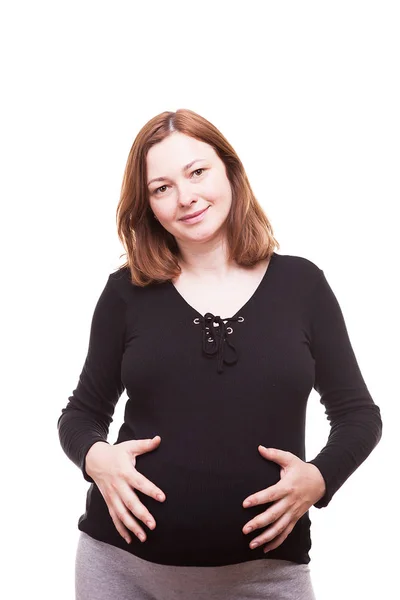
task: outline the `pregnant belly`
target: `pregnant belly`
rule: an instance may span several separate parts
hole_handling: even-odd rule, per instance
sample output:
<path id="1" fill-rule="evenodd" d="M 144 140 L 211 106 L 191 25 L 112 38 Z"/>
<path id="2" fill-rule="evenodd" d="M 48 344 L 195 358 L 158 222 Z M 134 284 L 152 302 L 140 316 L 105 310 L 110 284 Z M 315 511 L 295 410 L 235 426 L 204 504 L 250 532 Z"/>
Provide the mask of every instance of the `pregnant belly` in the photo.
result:
<path id="1" fill-rule="evenodd" d="M 148 538 L 143 543 L 132 533 L 129 546 L 117 531 L 109 513 L 107 505 L 96 485 L 92 486 L 88 493 L 86 513 L 80 517 L 78 527 L 96 538 L 120 547 L 148 561 L 167 565 L 188 566 L 214 566 L 237 563 L 264 557 L 263 546 L 253 549 L 248 548 L 251 540 L 261 534 L 268 526 L 262 527 L 246 535 L 242 530 L 246 523 L 266 510 L 273 503 L 268 503 L 245 508 L 241 505 L 246 497 L 275 484 L 280 480 L 280 466 L 265 459 L 252 447 L 247 453 L 242 446 L 239 455 L 239 450 L 232 454 L 229 464 L 222 464 L 215 452 L 206 453 L 192 452 L 155 452 L 136 456 L 136 469 L 166 493 L 166 501 L 160 502 L 135 489 L 139 499 L 148 509 L 156 521 L 156 528 L 152 531 L 137 517 L 133 515 L 145 531 Z M 281 547 L 274 551 L 277 558 L 292 558 L 291 549 L 310 544 L 308 530 L 309 520 L 306 514 L 298 522 Z M 308 560 L 302 556 L 300 562 Z"/>
<path id="2" fill-rule="evenodd" d="M 156 453 L 138 456 L 136 469 L 164 491 L 167 499 L 162 503 L 136 490 L 139 499 L 145 505 L 156 520 L 156 528 L 152 531 L 144 526 L 148 538 L 140 547 L 142 557 L 168 564 L 182 564 L 183 559 L 187 564 L 209 564 L 212 559 L 218 565 L 229 557 L 229 562 L 239 562 L 244 555 L 256 552 L 248 548 L 251 539 L 257 536 L 262 530 L 246 535 L 242 532 L 243 526 L 252 518 L 268 508 L 269 504 L 246 508 L 242 506 L 244 499 L 251 494 L 275 484 L 280 478 L 278 466 L 255 454 L 253 459 L 245 466 L 241 460 L 234 469 L 234 461 L 228 472 L 211 457 L 207 460 L 207 469 L 198 459 L 183 461 L 182 455 L 178 461 L 162 460 Z"/>

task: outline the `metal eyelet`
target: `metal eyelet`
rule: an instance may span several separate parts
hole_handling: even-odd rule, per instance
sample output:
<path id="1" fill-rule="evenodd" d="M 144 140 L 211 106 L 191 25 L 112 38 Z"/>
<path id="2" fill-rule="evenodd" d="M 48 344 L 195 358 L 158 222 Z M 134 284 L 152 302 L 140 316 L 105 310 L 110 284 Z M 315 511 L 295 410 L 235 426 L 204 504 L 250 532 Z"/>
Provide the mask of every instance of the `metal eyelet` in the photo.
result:
<path id="1" fill-rule="evenodd" d="M 239 318 L 238 316 L 238 322 L 243 322 L 244 321 L 244 317 L 240 316 Z"/>
<path id="2" fill-rule="evenodd" d="M 193 321 L 195 324 L 199 324 L 200 323 L 200 319 L 198 317 L 194 319 L 193 320 Z"/>
<path id="3" fill-rule="evenodd" d="M 233 332 L 233 328 L 232 327 L 228 327 L 226 330 L 228 334 L 231 334 Z"/>

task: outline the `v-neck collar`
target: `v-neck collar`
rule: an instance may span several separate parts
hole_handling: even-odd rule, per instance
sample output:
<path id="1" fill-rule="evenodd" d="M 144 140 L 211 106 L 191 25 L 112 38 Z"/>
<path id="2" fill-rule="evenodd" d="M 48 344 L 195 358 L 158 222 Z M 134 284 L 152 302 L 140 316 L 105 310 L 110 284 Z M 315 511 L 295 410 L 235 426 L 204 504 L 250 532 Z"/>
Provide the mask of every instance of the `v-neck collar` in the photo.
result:
<path id="1" fill-rule="evenodd" d="M 234 313 L 235 314 L 230 316 L 226 315 L 220 318 L 233 318 L 240 315 L 252 303 L 261 291 L 269 277 L 271 269 L 276 259 L 277 254 L 274 251 L 271 255 L 267 268 L 262 277 L 258 285 L 247 301 L 243 304 L 241 308 Z M 190 304 L 182 295 L 175 286 L 171 280 L 167 282 L 170 286 L 172 288 L 172 292 L 174 292 L 183 304 L 187 306 L 194 313 L 198 316 L 205 317 L 201 313 Z"/>

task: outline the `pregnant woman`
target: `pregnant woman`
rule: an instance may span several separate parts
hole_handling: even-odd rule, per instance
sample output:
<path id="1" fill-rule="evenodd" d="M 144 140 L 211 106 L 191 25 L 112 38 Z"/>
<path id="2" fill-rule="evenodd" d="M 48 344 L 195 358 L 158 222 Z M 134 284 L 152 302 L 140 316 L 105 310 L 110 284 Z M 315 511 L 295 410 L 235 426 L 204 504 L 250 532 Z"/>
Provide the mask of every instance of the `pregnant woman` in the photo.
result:
<path id="1" fill-rule="evenodd" d="M 341 309 L 322 269 L 304 257 L 278 254 L 272 227 L 254 195 L 241 162 L 231 145 L 212 123 L 188 109 L 155 116 L 139 132 L 128 156 L 117 213 L 118 233 L 126 251 L 126 263 L 109 275 L 93 313 L 87 356 L 76 387 L 57 421 L 61 446 L 89 483 L 85 510 L 78 522 L 80 534 L 76 557 L 76 600 L 267 599 L 314 600 L 310 574 L 310 507 L 325 508 L 342 485 L 372 451 L 382 436 L 381 412 L 370 395 L 351 346 Z M 318 392 L 331 426 L 326 446 L 311 461 L 305 461 L 305 424 L 307 401 L 313 388 Z M 128 397 L 123 422 L 115 444 L 106 441 L 116 404 L 125 389 Z"/>

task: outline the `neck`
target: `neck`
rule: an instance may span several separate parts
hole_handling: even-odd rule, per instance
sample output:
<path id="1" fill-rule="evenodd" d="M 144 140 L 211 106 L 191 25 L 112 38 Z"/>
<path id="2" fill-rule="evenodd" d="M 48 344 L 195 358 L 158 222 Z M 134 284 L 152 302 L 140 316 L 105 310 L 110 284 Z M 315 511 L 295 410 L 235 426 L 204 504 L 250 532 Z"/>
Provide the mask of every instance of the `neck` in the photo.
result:
<path id="1" fill-rule="evenodd" d="M 179 262 L 183 273 L 194 278 L 206 278 L 210 280 L 217 279 L 222 280 L 234 271 L 238 271 L 238 264 L 234 261 L 229 261 L 228 254 L 228 248 L 225 242 L 217 242 L 212 245 L 204 246 L 200 244 L 196 247 L 185 247 L 180 244 L 180 258 Z"/>

